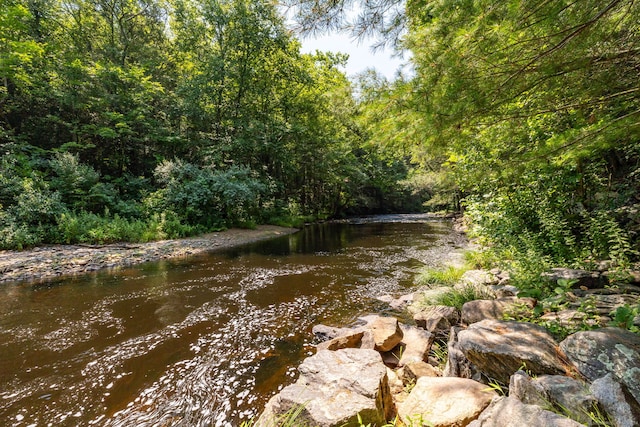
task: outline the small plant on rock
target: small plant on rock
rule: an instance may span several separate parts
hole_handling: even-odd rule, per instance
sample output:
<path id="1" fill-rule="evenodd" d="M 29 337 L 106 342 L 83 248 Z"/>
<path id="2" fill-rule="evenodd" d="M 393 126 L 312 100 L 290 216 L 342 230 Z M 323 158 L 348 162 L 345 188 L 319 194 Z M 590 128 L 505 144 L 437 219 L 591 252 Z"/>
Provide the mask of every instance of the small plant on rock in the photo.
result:
<path id="1" fill-rule="evenodd" d="M 640 328 L 634 324 L 634 320 L 640 313 L 640 305 L 633 307 L 626 303 L 625 305 L 618 307 L 613 311 L 610 314 L 612 318 L 613 325 L 618 327 L 623 328 L 635 333 L 640 333 Z"/>

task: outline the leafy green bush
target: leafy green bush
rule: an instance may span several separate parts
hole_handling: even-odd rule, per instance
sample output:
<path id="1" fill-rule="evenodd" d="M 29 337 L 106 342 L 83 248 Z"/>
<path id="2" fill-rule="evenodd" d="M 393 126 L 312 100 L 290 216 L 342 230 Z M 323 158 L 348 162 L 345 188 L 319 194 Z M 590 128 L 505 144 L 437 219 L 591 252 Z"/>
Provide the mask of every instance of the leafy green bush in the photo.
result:
<path id="1" fill-rule="evenodd" d="M 74 213 L 66 212 L 59 215 L 57 224 L 56 243 L 72 244 L 77 243 L 97 243 L 101 244 L 119 242 L 145 242 L 170 238 L 177 238 L 189 236 L 203 231 L 200 227 L 184 225 L 171 213 L 156 214 L 146 220 L 140 219 L 124 218 L 117 214 L 111 215 L 107 212 L 102 216 L 87 212 Z"/>
<path id="2" fill-rule="evenodd" d="M 17 249 L 19 250 L 39 244 L 42 240 L 40 236 L 24 224 L 18 222 L 10 215 L 7 212 L 0 209 L 0 248 L 5 249 Z"/>
<path id="3" fill-rule="evenodd" d="M 472 233 L 494 249 L 500 257 L 513 259 L 522 264 L 521 269 L 534 271 L 529 260 L 542 261 L 546 264 L 574 266 L 583 264 L 590 259 L 610 259 L 614 265 L 623 266 L 638 258 L 638 252 L 634 250 L 633 236 L 628 232 L 619 213 L 621 206 L 628 202 L 629 194 L 623 197 L 609 189 L 610 182 L 604 182 L 596 173 L 571 167 L 555 166 L 535 168 L 523 176 L 522 183 L 497 188 L 483 196 L 468 197 L 466 201 L 466 215 L 471 219 Z"/>
<path id="4" fill-rule="evenodd" d="M 188 223 L 204 226 L 208 229 L 239 222 L 252 220 L 258 216 L 258 210 L 260 199 L 266 189 L 265 185 L 254 177 L 250 169 L 242 167 L 233 166 L 223 171 L 216 171 L 177 160 L 164 162 L 156 168 L 155 176 L 162 188 L 148 196 L 145 201 L 147 208 L 150 212 L 167 211 L 173 212 Z"/>

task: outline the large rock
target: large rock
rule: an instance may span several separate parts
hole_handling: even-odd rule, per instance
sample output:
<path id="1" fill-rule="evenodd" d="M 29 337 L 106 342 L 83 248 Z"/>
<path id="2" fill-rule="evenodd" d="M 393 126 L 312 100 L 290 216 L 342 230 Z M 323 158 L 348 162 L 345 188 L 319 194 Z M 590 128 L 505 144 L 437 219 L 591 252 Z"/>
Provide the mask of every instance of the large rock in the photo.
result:
<path id="1" fill-rule="evenodd" d="M 402 341 L 403 333 L 397 319 L 392 317 L 385 317 L 377 316 L 367 324 L 366 327 L 370 334 L 368 339 L 368 334 L 363 337 L 363 347 L 367 348 L 365 342 L 365 340 L 369 341 L 369 339 L 372 341 L 374 349 L 381 352 L 390 351 Z"/>
<path id="2" fill-rule="evenodd" d="M 454 307 L 436 305 L 425 307 L 420 311 L 416 312 L 413 316 L 417 326 L 435 335 L 442 336 L 446 336 L 449 332 L 452 326 L 455 326 L 459 323 L 460 317 L 458 310 Z"/>
<path id="3" fill-rule="evenodd" d="M 582 331 L 571 335 L 561 342 L 560 347 L 569 359 L 585 377 L 592 381 L 611 373 L 615 378 L 626 386 L 636 400 L 640 402 L 640 336 L 626 330 L 618 328 L 604 328 L 590 331 Z"/>
<path id="4" fill-rule="evenodd" d="M 420 362 L 428 360 L 428 357 L 434 338 L 432 334 L 422 329 L 411 326 L 401 325 L 401 329 L 403 333 L 402 343 L 401 341 L 402 350 L 399 361 L 399 366 L 403 366 L 415 362 Z"/>
<path id="5" fill-rule="evenodd" d="M 469 326 L 469 328 L 458 333 L 458 348 L 463 352 L 467 359 L 489 378 L 493 378 L 506 384 L 513 373 L 520 369 L 524 369 L 536 375 L 549 374 L 565 374 L 570 367 L 560 357 L 557 343 L 545 328 L 534 324 L 518 322 L 506 322 L 494 320 L 484 320 Z"/>
<path id="6" fill-rule="evenodd" d="M 356 423 L 359 415 L 364 423 L 383 425 L 394 416 L 394 410 L 387 377 L 387 369 L 383 364 L 379 353 L 373 350 L 359 349 L 346 349 L 337 351 L 324 350 L 304 360 L 299 369 L 300 376 L 296 383 L 286 387 L 269 400 L 255 427 L 279 427 L 279 417 L 293 409 L 303 407 L 295 425 L 309 425 L 321 427 L 330 427 Z"/>
<path id="7" fill-rule="evenodd" d="M 551 271 L 543 273 L 542 277 L 554 283 L 560 280 L 566 280 L 574 282 L 572 286 L 574 288 L 587 288 L 591 289 L 596 288 L 601 288 L 608 284 L 608 279 L 599 272 L 565 268 L 553 268 Z"/>
<path id="8" fill-rule="evenodd" d="M 458 340 L 458 335 L 462 329 L 458 327 L 452 327 L 449 335 L 449 339 L 447 345 L 447 361 L 444 369 L 443 376 L 447 377 L 472 378 L 477 372 L 475 366 L 469 361 L 464 353 L 461 349 Z"/>
<path id="9" fill-rule="evenodd" d="M 523 371 L 518 371 L 511 377 L 509 385 L 509 395 L 518 399 L 525 404 L 532 404 L 544 407 L 552 406 L 571 418 L 585 424 L 590 422 L 589 414 L 594 413 L 598 406 L 598 401 L 589 391 L 588 385 L 581 381 L 566 376 L 546 375 L 532 378 Z"/>
<path id="10" fill-rule="evenodd" d="M 417 381 L 415 386 L 405 401 L 398 405 L 398 415 L 405 424 L 415 426 L 450 427 L 464 427 L 474 420 L 488 405 L 497 394 L 485 385 L 469 379 L 437 377 L 420 377 Z"/>
<path id="11" fill-rule="evenodd" d="M 590 386 L 590 390 L 610 417 L 612 422 L 615 427 L 637 427 L 640 423 L 640 406 L 630 394 L 624 385 L 617 382 L 614 378 L 612 374 L 608 374 L 603 377 L 594 381 Z"/>
<path id="12" fill-rule="evenodd" d="M 502 320 L 507 313 L 514 316 L 521 315 L 531 315 L 536 304 L 536 300 L 532 298 L 505 297 L 492 300 L 475 300 L 466 302 L 462 307 L 461 312 L 462 323 L 469 325 L 487 319 L 495 319 Z"/>
<path id="13" fill-rule="evenodd" d="M 512 427 L 516 426 L 529 427 L 584 427 L 584 425 L 565 417 L 543 409 L 538 406 L 524 404 L 514 397 L 503 397 L 494 400 L 491 404 L 477 419 L 469 424 L 469 427 Z"/>

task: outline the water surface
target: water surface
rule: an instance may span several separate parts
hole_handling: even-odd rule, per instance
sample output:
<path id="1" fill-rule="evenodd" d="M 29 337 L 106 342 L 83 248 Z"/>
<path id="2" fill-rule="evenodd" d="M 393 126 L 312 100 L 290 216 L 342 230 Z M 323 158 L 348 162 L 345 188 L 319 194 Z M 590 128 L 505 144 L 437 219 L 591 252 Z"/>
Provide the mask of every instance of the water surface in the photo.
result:
<path id="1" fill-rule="evenodd" d="M 121 270 L 55 280 L 44 283 L 3 284 L 0 288 L 0 425 L 14 426 L 45 425 L 154 426 L 234 426 L 257 415 L 264 404 L 279 388 L 295 380 L 295 369 L 303 358 L 314 353 L 311 327 L 318 323 L 341 326 L 355 323 L 360 315 L 389 310 L 375 298 L 386 293 L 399 294 L 409 289 L 415 272 L 423 265 L 437 263 L 462 239 L 451 232 L 450 223 L 413 215 L 380 217 L 361 221 L 313 225 L 298 233 L 236 249 L 173 261 L 155 262 Z"/>

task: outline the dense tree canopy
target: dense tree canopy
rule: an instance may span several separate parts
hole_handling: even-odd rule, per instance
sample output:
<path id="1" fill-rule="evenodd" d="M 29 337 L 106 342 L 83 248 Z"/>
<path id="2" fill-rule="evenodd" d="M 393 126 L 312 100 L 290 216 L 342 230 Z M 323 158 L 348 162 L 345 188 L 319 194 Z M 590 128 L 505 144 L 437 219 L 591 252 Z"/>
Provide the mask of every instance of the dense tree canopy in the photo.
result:
<path id="1" fill-rule="evenodd" d="M 396 196 L 391 203 L 385 195 L 398 192 L 408 169 L 400 158 L 395 174 L 388 177 L 377 168 L 389 161 L 375 147 L 367 146 L 355 118 L 358 107 L 352 95 L 352 85 L 340 69 L 346 57 L 333 53 L 301 54 L 299 42 L 290 34 L 274 1 L 204 0 L 139 1 L 123 0 L 2 0 L 0 11 L 0 145 L 2 156 L 0 175 L 0 247 L 19 247 L 45 242 L 139 240 L 187 234 L 223 226 L 269 221 L 286 221 L 297 216 L 322 217 L 397 208 L 407 201 Z"/>

